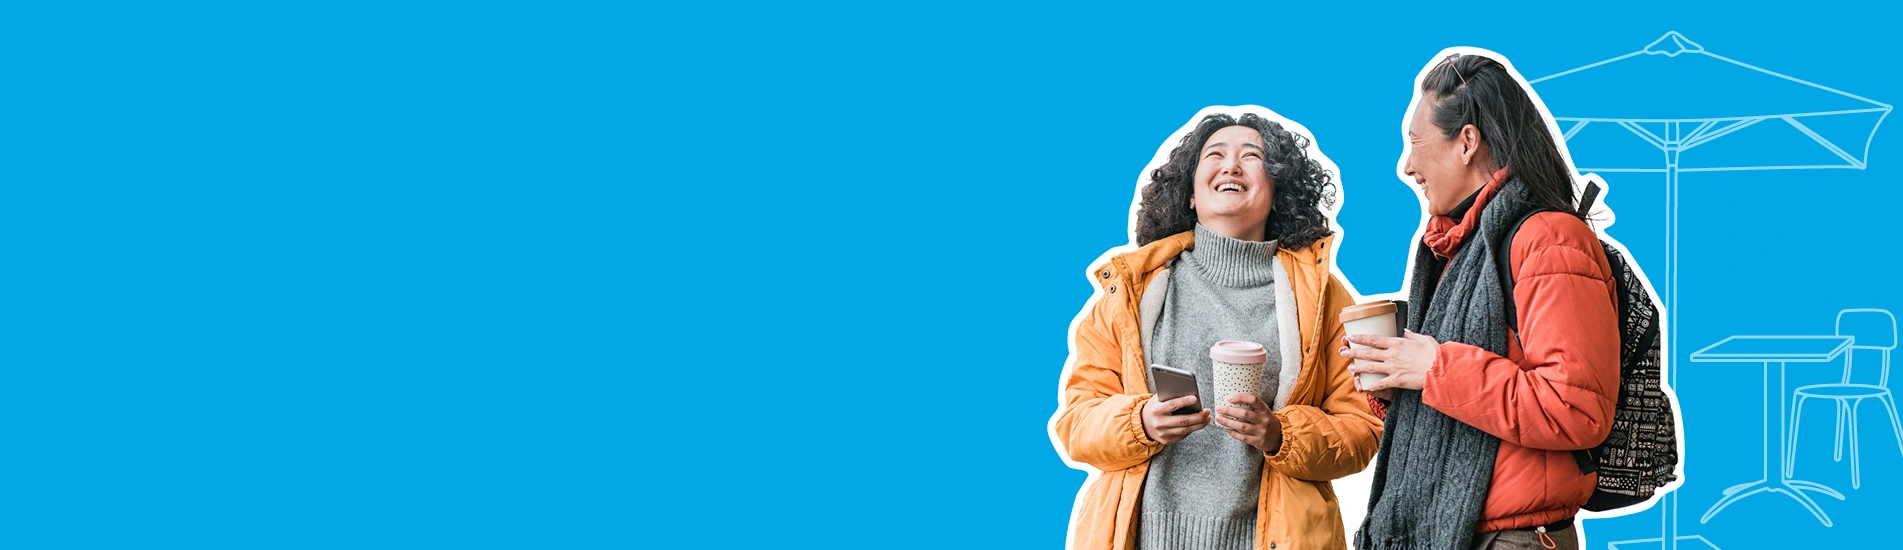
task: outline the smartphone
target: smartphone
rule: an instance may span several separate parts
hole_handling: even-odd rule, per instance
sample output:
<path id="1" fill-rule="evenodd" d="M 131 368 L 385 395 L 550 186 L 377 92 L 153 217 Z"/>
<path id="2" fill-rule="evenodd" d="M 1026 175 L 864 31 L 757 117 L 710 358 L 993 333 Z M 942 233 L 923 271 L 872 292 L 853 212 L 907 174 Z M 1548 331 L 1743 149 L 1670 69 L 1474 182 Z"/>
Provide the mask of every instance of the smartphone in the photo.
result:
<path id="1" fill-rule="evenodd" d="M 1195 373 L 1162 365 L 1154 364 L 1150 366 L 1150 375 L 1156 390 L 1156 399 L 1166 401 L 1188 395 L 1198 395 L 1197 379 Z M 1195 414 L 1202 411 L 1200 395 L 1198 402 L 1169 413 L 1173 415 Z"/>

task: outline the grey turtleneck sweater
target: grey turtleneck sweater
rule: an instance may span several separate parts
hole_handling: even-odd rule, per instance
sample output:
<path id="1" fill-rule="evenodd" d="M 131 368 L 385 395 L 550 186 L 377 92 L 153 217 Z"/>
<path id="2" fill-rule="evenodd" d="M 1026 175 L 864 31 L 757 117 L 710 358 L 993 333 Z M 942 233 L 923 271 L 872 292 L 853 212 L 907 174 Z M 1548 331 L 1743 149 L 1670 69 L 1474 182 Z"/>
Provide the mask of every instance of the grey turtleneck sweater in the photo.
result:
<path id="1" fill-rule="evenodd" d="M 1274 242 L 1252 242 L 1228 238 L 1198 225 L 1195 229 L 1194 248 L 1183 252 L 1170 272 L 1170 285 L 1146 356 L 1150 362 L 1195 372 L 1202 406 L 1215 408 L 1214 373 L 1208 351 L 1219 340 L 1247 340 L 1262 344 L 1268 351 L 1259 395 L 1265 403 L 1272 402 L 1278 389 L 1282 357 L 1276 316 L 1273 268 Z M 1214 420 L 1207 427 L 1166 448 L 1152 458 L 1142 493 L 1139 549 L 1251 550 L 1253 546 L 1263 458 L 1260 451 L 1229 436 Z"/>

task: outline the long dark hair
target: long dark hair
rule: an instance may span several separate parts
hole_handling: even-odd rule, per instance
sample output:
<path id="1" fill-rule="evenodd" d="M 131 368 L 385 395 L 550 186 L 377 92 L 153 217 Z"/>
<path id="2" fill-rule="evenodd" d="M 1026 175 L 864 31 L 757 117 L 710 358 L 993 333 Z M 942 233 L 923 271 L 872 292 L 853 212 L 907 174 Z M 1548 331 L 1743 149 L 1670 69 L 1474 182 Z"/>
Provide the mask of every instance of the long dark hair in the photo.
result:
<path id="1" fill-rule="evenodd" d="M 1151 173 L 1151 183 L 1144 188 L 1137 217 L 1136 238 L 1139 246 L 1192 229 L 1198 221 L 1189 204 L 1194 192 L 1194 178 L 1201 155 L 1200 151 L 1210 136 L 1223 128 L 1240 125 L 1255 129 L 1265 140 L 1265 161 L 1273 186 L 1272 206 L 1266 228 L 1266 237 L 1286 248 L 1303 248 L 1332 233 L 1321 205 L 1333 206 L 1335 189 L 1332 174 L 1306 154 L 1309 138 L 1288 131 L 1280 123 L 1246 112 L 1238 118 L 1223 114 L 1208 115 L 1172 150 L 1166 163 Z"/>
<path id="2" fill-rule="evenodd" d="M 1505 167 L 1528 187 L 1529 194 L 1538 205 L 1580 217 L 1575 202 L 1573 173 L 1534 101 L 1500 62 L 1484 56 L 1455 54 L 1430 71 L 1422 81 L 1423 99 L 1434 100 L 1432 121 L 1449 139 L 1457 136 L 1465 125 L 1474 125 L 1491 153 L 1495 170 Z"/>

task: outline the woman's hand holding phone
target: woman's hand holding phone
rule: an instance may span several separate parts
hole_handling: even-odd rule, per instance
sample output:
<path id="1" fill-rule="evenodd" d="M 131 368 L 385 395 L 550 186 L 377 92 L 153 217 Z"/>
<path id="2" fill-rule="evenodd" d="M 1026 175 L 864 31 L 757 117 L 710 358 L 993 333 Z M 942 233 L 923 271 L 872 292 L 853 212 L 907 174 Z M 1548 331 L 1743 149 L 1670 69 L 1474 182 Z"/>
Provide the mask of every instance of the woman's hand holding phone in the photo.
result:
<path id="1" fill-rule="evenodd" d="M 1151 398 L 1141 409 L 1140 416 L 1146 436 L 1152 440 L 1167 444 L 1171 444 L 1181 441 L 1196 431 L 1206 427 L 1210 421 L 1210 412 L 1207 408 L 1194 413 L 1178 415 L 1172 414 L 1176 410 L 1195 404 L 1197 399 L 1195 395 L 1187 395 L 1166 401 Z"/>

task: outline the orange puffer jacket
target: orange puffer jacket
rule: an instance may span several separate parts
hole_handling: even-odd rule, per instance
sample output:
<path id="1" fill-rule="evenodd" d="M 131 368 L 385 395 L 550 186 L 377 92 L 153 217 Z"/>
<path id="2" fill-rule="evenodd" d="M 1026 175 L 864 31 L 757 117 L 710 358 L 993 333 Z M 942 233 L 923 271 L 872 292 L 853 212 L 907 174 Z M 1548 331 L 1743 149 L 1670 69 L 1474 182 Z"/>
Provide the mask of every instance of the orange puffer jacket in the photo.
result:
<path id="1" fill-rule="evenodd" d="M 1441 343 L 1435 363 L 1426 375 L 1422 399 L 1426 405 L 1501 439 L 1477 532 L 1530 528 L 1574 517 L 1595 491 L 1597 475 L 1580 473 L 1571 451 L 1598 446 L 1610 432 L 1619 380 L 1619 332 L 1614 278 L 1597 236 L 1586 223 L 1566 213 L 1546 212 L 1529 217 L 1516 233 L 1509 248 L 1519 335 L 1509 337 L 1507 357 L 1459 342 Z M 1474 225 L 1496 187 L 1489 185 L 1460 221 L 1440 217 L 1430 222 L 1426 241 L 1439 253 L 1450 256 Z"/>
<path id="2" fill-rule="evenodd" d="M 1371 412 L 1364 393 L 1357 391 L 1347 371 L 1348 360 L 1334 351 L 1344 332 L 1336 317 L 1341 309 L 1354 303 L 1352 294 L 1330 273 L 1330 238 L 1324 238 L 1304 249 L 1279 251 L 1274 259 L 1278 294 L 1278 315 L 1283 315 L 1282 357 L 1300 357 L 1283 365 L 1284 377 L 1295 376 L 1287 395 L 1272 403 L 1283 428 L 1283 446 L 1275 455 L 1265 455 L 1255 540 L 1257 550 L 1346 549 L 1339 503 L 1329 482 L 1365 469 L 1377 450 L 1382 424 Z M 1074 324 L 1072 353 L 1060 397 L 1060 406 L 1050 423 L 1052 441 L 1074 467 L 1094 471 L 1076 501 L 1068 547 L 1074 550 L 1131 550 L 1137 545 L 1138 508 L 1150 458 L 1165 447 L 1144 435 L 1139 411 L 1151 399 L 1143 351 L 1149 327 L 1161 305 L 1163 292 L 1146 293 L 1153 281 L 1166 280 L 1169 262 L 1193 244 L 1193 232 L 1185 232 L 1111 258 L 1090 272 L 1100 290 Z M 1292 299 L 1295 311 L 1282 311 L 1283 299 Z"/>

